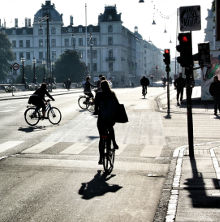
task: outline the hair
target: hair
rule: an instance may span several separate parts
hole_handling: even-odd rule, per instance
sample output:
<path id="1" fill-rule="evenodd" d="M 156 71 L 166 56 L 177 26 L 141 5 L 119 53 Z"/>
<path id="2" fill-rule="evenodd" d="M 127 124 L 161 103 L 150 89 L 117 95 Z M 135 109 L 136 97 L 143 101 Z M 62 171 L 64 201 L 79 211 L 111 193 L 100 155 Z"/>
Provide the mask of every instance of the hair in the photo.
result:
<path id="1" fill-rule="evenodd" d="M 101 83 L 101 88 L 104 93 L 108 93 L 112 91 L 111 90 L 109 84 L 107 80 L 102 80 Z"/>
<path id="2" fill-rule="evenodd" d="M 101 76 L 101 80 L 106 80 L 105 76 Z"/>
<path id="3" fill-rule="evenodd" d="M 213 80 L 214 78 L 214 81 L 218 81 L 218 76 L 214 76 Z"/>
<path id="4" fill-rule="evenodd" d="M 41 85 L 41 89 L 42 88 L 46 89 L 47 88 L 47 84 L 43 82 Z"/>
<path id="5" fill-rule="evenodd" d="M 104 75 L 100 74 L 99 77 L 100 78 Z"/>
<path id="6" fill-rule="evenodd" d="M 87 75 L 86 80 L 90 80 L 90 76 L 88 76 Z"/>

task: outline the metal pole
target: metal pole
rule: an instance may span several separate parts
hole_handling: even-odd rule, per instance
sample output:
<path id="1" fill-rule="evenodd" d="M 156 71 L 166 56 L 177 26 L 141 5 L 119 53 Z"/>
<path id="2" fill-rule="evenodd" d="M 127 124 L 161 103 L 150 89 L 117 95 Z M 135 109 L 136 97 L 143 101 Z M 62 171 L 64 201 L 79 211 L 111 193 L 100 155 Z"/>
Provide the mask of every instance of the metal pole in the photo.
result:
<path id="1" fill-rule="evenodd" d="M 193 71 L 192 67 L 188 68 L 185 68 L 186 80 L 186 88 L 187 106 L 187 120 L 188 132 L 188 136 L 189 154 L 190 158 L 194 158 L 194 151 L 193 134 L 193 126 L 192 109 L 192 102 L 191 97 L 192 93 L 191 78 L 193 75 Z"/>
<path id="2" fill-rule="evenodd" d="M 167 118 L 170 118 L 170 94 L 169 79 L 169 68 L 170 70 L 169 66 L 166 67 L 167 75 Z"/>
<path id="3" fill-rule="evenodd" d="M 86 64 L 86 68 L 88 66 L 87 53 L 87 5 L 85 2 L 85 40 L 86 48 L 85 46 L 86 50 L 85 55 L 86 56 L 85 60 Z"/>

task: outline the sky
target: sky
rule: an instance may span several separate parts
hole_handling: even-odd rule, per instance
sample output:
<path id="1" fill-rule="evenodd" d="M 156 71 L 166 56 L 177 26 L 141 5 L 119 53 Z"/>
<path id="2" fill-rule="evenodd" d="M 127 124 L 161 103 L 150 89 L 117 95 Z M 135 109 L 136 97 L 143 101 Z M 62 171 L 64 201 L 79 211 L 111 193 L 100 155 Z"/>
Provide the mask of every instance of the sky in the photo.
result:
<path id="1" fill-rule="evenodd" d="M 171 56 L 174 57 L 176 53 L 176 34 L 178 29 L 177 20 L 177 8 L 184 6 L 188 6 L 201 5 L 201 31 L 192 31 L 193 53 L 198 52 L 197 44 L 204 42 L 204 30 L 206 26 L 207 9 L 210 9 L 212 0 L 144 0 L 144 3 L 139 3 L 139 0 L 61 0 L 51 0 L 51 3 L 54 3 L 57 11 L 63 14 L 63 21 L 65 26 L 69 25 L 70 15 L 74 16 L 74 25 L 85 25 L 85 3 L 87 6 L 87 24 L 98 25 L 98 15 L 104 12 L 104 7 L 110 5 L 116 5 L 118 13 L 121 13 L 121 17 L 124 26 L 133 32 L 136 25 L 138 28 L 138 32 L 142 35 L 143 39 L 152 41 L 152 43 L 163 50 L 168 47 L 171 51 Z M 23 28 L 25 17 L 29 18 L 33 21 L 34 15 L 41 7 L 41 5 L 45 3 L 45 0 L 6 0 L 8 1 L 0 0 L 3 1 L 0 8 L 0 18 L 2 22 L 6 20 L 6 26 L 10 27 L 14 26 L 14 19 L 18 17 L 18 26 Z M 155 26 L 151 23 L 155 21 Z"/>

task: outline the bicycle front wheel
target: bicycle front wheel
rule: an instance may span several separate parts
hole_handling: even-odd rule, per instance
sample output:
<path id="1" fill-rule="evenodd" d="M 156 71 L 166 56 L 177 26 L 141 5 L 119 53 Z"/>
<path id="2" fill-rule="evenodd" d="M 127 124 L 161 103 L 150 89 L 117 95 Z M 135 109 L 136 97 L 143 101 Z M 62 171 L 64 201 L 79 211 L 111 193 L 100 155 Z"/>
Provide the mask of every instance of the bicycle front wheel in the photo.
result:
<path id="1" fill-rule="evenodd" d="M 32 107 L 30 108 L 29 108 L 25 111 L 24 115 L 25 121 L 26 121 L 28 125 L 33 126 L 34 126 L 38 123 L 40 119 L 40 115 L 38 111 L 34 110 L 36 109 Z"/>
<path id="2" fill-rule="evenodd" d="M 61 113 L 59 109 L 55 107 L 51 107 L 49 110 L 47 115 L 50 122 L 51 123 L 55 125 L 60 123 L 58 122 L 60 122 L 62 117 Z"/>
<path id="3" fill-rule="evenodd" d="M 78 104 L 80 108 L 84 110 L 87 109 L 88 105 L 87 97 L 85 96 L 80 96 L 78 100 Z"/>

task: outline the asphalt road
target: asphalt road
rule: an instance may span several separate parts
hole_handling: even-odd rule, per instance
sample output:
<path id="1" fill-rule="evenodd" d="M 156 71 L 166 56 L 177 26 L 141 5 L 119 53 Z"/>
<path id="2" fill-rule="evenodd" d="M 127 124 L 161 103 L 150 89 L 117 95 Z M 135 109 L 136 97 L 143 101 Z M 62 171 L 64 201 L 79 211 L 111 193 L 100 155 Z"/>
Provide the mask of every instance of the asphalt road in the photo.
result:
<path id="1" fill-rule="evenodd" d="M 165 92 L 163 88 L 155 87 L 148 90 L 147 100 L 140 96 L 141 88 L 116 89 L 115 91 L 121 103 L 125 105 L 129 118 L 129 122 L 125 124 L 116 124 L 115 128 L 116 138 L 120 148 L 116 153 L 115 167 L 113 173 L 107 177 L 103 173 L 102 166 L 98 165 L 98 132 L 96 126 L 96 118 L 86 111 L 80 110 L 77 103 L 78 93 L 55 96 L 56 101 L 51 104 L 61 109 L 63 117 L 61 123 L 57 126 L 53 126 L 46 120 L 41 121 L 36 127 L 30 127 L 26 124 L 23 114 L 27 103 L 27 99 L 0 101 L 0 159 L 0 221 L 8 222 L 19 221 L 37 221 L 41 222 L 48 221 L 145 221 L 152 221 L 159 202 L 162 189 L 168 171 L 170 152 L 166 153 L 167 147 L 163 124 L 164 120 L 163 115 L 158 111 L 154 100 L 156 96 Z"/>

